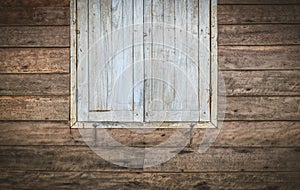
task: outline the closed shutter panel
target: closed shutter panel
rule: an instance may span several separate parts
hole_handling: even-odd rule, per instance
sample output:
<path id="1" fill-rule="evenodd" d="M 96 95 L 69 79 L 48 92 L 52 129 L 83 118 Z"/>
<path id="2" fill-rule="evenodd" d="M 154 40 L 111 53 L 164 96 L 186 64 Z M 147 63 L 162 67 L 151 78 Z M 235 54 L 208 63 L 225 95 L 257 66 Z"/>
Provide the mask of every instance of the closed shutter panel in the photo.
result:
<path id="1" fill-rule="evenodd" d="M 208 0 L 143 0 L 78 0 L 78 63 L 78 113 L 80 121 L 140 121 L 168 121 L 172 122 L 177 121 L 210 121 L 210 36 L 210 5 Z"/>

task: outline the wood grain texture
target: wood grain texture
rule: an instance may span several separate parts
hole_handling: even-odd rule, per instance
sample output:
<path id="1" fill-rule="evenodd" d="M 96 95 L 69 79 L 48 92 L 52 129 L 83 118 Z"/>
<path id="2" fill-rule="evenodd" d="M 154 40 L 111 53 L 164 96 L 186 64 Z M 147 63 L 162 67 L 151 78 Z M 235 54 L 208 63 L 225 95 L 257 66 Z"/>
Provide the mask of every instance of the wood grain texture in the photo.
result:
<path id="1" fill-rule="evenodd" d="M 219 62 L 219 69 L 224 70 L 258 70 L 287 69 L 300 69 L 300 46 L 218 46 Z"/>
<path id="2" fill-rule="evenodd" d="M 299 172 L 266 172 L 262 173 L 258 172 L 247 172 L 227 173 L 223 172 L 197 173 L 146 173 L 139 172 L 133 173 L 120 173 L 114 172 L 110 173 L 94 172 L 72 172 L 22 171 L 1 171 L 0 180 L 0 187 L 4 189 L 42 189 L 46 190 L 59 189 L 80 189 L 83 187 L 86 189 L 162 189 L 160 190 L 169 189 L 204 189 L 245 189 L 259 190 L 264 189 L 293 190 L 300 186 L 298 179 L 299 177 Z"/>
<path id="3" fill-rule="evenodd" d="M 280 23 L 300 23 L 300 5 L 222 5 L 218 7 L 218 24 L 244 24 L 273 23 L 271 24 Z"/>
<path id="4" fill-rule="evenodd" d="M 272 5 L 277 4 L 281 5 L 290 4 L 300 4 L 299 0 L 218 0 L 218 3 L 219 5 L 224 4 L 233 4 L 237 5 L 242 4 L 250 4 L 257 5 L 261 4 Z"/>
<path id="5" fill-rule="evenodd" d="M 4 122 L 0 122 L 0 127 L 3 132 L 0 136 L 1 136 L 1 145 L 61 145 L 83 145 L 85 144 L 80 135 L 79 132 L 75 132 L 75 130 L 70 131 L 68 122 L 49 122 L 45 121 L 37 122 L 28 121 L 24 122 L 20 122 L 16 121 L 12 122 Z"/>
<path id="6" fill-rule="evenodd" d="M 69 25 L 69 17 L 70 13 L 69 8 L 63 7 L 8 7 L 0 7 L 0 26 L 7 25 L 36 25 L 34 26 L 41 25 Z"/>
<path id="7" fill-rule="evenodd" d="M 89 51 L 88 44 L 89 41 L 88 36 L 88 14 L 83 10 L 87 10 L 88 5 L 88 1 L 77 1 L 76 6 L 77 6 L 76 17 L 76 24 L 77 22 L 76 29 L 76 43 L 78 43 L 74 46 L 77 48 L 76 51 L 77 54 L 71 56 L 76 56 L 76 60 L 75 65 L 71 65 L 76 67 L 76 93 L 74 94 L 77 98 L 77 101 L 76 110 L 78 110 L 77 115 L 77 119 L 80 120 L 87 120 L 88 114 L 87 116 L 88 108 L 88 95 L 86 94 L 88 91 L 88 87 L 89 86 L 85 85 L 88 80 L 88 71 L 87 67 L 88 59 L 88 49 Z M 81 12 L 85 13 L 87 14 L 82 14 Z M 78 72 L 78 71 L 82 71 L 83 72 Z"/>
<path id="8" fill-rule="evenodd" d="M 9 27 L 0 27 L 0 47 L 69 47 L 69 38 L 70 36 L 69 31 L 69 27 L 65 26 L 51 26 L 29 27 L 25 26 L 23 27 L 11 26 Z"/>
<path id="9" fill-rule="evenodd" d="M 205 153 L 199 154 L 197 148 L 187 148 L 183 150 L 176 156 L 165 163 L 152 167 L 143 169 L 143 171 L 154 172 L 182 172 L 186 171 L 193 172 L 215 172 L 222 171 L 227 172 L 250 171 L 269 171 L 296 172 L 300 170 L 299 157 L 300 155 L 299 148 L 246 148 L 242 147 L 230 148 L 210 148 Z M 87 146 L 0 146 L 0 169 L 24 171 L 28 170 L 67 171 L 141 171 L 141 169 L 136 169 L 121 167 L 104 160 L 96 154 Z M 125 163 L 131 164 L 145 159 L 143 154 L 133 159 L 126 159 L 119 153 L 120 157 L 115 159 L 121 160 Z M 100 150 L 105 154 L 118 154 L 122 148 L 114 147 L 107 147 Z M 153 151 L 154 155 L 157 159 L 162 156 L 161 152 L 164 151 L 168 152 L 168 149 L 164 150 L 162 149 L 159 151 Z M 139 150 L 143 152 L 144 148 Z"/>
<path id="10" fill-rule="evenodd" d="M 69 80 L 70 76 L 67 74 L 26 74 L 20 75 L 22 74 L 0 74 L 0 96 L 7 95 L 19 96 L 26 95 L 64 95 L 69 96 Z"/>
<path id="11" fill-rule="evenodd" d="M 1 109 L 0 116 L 0 120 L 69 120 L 69 97 L 65 96 L 57 97 L 32 97 L 28 96 L 24 97 L 20 96 L 15 97 L 1 96 L 0 99 L 0 105 Z"/>
<path id="12" fill-rule="evenodd" d="M 219 45 L 286 45 L 291 44 L 296 45 L 300 44 L 300 24 L 294 25 L 277 24 L 271 25 L 219 25 Z"/>
<path id="13" fill-rule="evenodd" d="M 198 77 L 199 75 L 198 84 L 199 82 L 198 91 L 199 95 L 197 96 L 201 99 L 199 100 L 200 114 L 200 121 L 211 121 L 215 123 L 214 115 L 212 112 L 214 111 L 215 107 L 211 100 L 215 101 L 214 96 L 211 92 L 215 92 L 214 89 L 216 83 L 211 81 L 216 81 L 217 77 L 213 74 L 218 70 L 213 66 L 215 65 L 214 58 L 215 49 L 213 36 L 217 36 L 217 30 L 215 30 L 213 26 L 215 26 L 214 20 L 214 16 L 215 12 L 210 8 L 212 2 L 203 0 L 198 2 L 199 8 L 199 17 L 198 23 L 199 21 L 198 36 L 199 34 L 198 40 L 198 54 L 199 62 L 197 66 L 199 68 L 191 68 L 197 70 L 198 70 Z M 189 41 L 197 41 L 193 39 L 188 39 L 187 44 L 189 44 L 188 40 Z M 188 75 L 195 75 L 192 73 L 188 73 Z M 209 17 L 206 15 L 212 15 Z"/>
<path id="14" fill-rule="evenodd" d="M 89 65 L 87 73 L 89 76 L 88 83 L 88 90 L 87 95 L 89 100 L 88 104 L 89 110 L 111 110 L 107 106 L 108 95 L 108 91 L 107 86 L 111 86 L 108 82 L 108 75 L 111 74 L 107 61 L 109 56 L 107 50 L 103 48 L 111 42 L 109 41 L 105 41 L 105 30 L 111 27 L 106 27 L 105 23 L 111 19 L 105 18 L 108 14 L 110 9 L 106 10 L 106 2 L 102 2 L 95 0 L 90 0 L 87 8 L 90 13 L 88 16 L 88 23 L 86 23 L 88 27 L 88 42 L 89 46 L 88 57 L 88 61 Z M 86 10 L 82 10 L 80 14 L 85 14 Z M 79 48 L 81 48 L 81 43 L 79 43 Z"/>
<path id="15" fill-rule="evenodd" d="M 69 4 L 70 0 L 38 0 L 40 1 L 34 0 L 4 0 L 0 2 L 0 7 L 69 7 Z"/>
<path id="16" fill-rule="evenodd" d="M 204 154 L 198 154 L 197 150 L 205 131 L 204 129 L 196 129 L 193 137 L 191 147 L 186 149 L 165 164 L 143 170 L 135 170 L 118 167 L 105 161 L 96 155 L 86 146 L 77 128 L 70 131 L 67 121 L 69 117 L 69 96 L 8 97 L 4 96 L 0 97 L 0 120 L 14 120 L 16 121 L 0 121 L 0 189 L 100 189 L 217 189 L 299 189 L 299 168 L 300 122 L 287 120 L 299 120 L 299 73 L 295 69 L 300 69 L 299 23 L 299 11 L 295 10 L 300 4 L 299 0 L 219 0 L 219 21 L 220 25 L 219 68 L 223 70 L 239 70 L 234 72 L 230 71 L 223 72 L 226 82 L 228 96 L 284 96 L 282 97 L 227 97 L 226 120 L 238 120 L 236 121 L 225 121 L 220 134 L 210 149 Z M 0 46 L 5 47 L 0 49 L 0 73 L 14 73 L 14 75 L 0 75 L 1 85 L 5 87 L 7 94 L 23 93 L 27 95 L 36 93 L 47 94 L 68 93 L 67 88 L 69 68 L 69 28 L 53 26 L 43 27 L 34 25 L 68 25 L 68 16 L 62 18 L 69 5 L 69 0 L 0 0 L 0 10 L 4 10 L 0 19 L 3 25 L 32 25 L 32 27 L 0 27 Z M 123 129 L 110 129 L 109 132 L 115 139 L 124 144 L 138 147 L 149 147 L 163 142 L 173 134 L 174 129 L 160 129 L 144 135 Z M 64 48 L 20 48 L 22 47 L 66 47 Z M 63 120 L 63 122 L 48 122 L 44 120 Z M 35 75 L 24 75 L 20 73 L 38 73 Z M 53 75 L 45 75 L 41 73 L 56 73 Z M 50 85 L 50 92 L 46 88 L 46 84 Z M 55 82 L 58 78 L 64 80 Z M 51 76 L 57 76 L 54 80 Z M 221 24 L 232 24 L 227 26 Z M 251 72 L 245 70 L 256 70 Z M 27 120 L 20 122 L 16 120 Z"/>
<path id="17" fill-rule="evenodd" d="M 297 70 L 293 71 L 225 71 L 221 73 L 225 82 L 226 90 L 226 96 L 291 96 L 289 95 L 300 96 L 300 72 Z"/>
<path id="18" fill-rule="evenodd" d="M 225 113 L 225 120 L 246 120 L 244 121 L 253 120 L 299 120 L 300 116 L 300 112 L 299 105 L 300 97 L 227 97 L 226 103 L 227 109 Z M 55 97 L 55 96 L 43 98 L 44 97 L 5 97 L 0 97 L 0 103 L 1 107 L 0 120 L 48 120 L 68 120 L 69 116 L 69 98 L 64 96 L 60 97 Z"/>
<path id="19" fill-rule="evenodd" d="M 300 97 L 228 97 L 226 101 L 227 109 L 225 115 L 225 120 L 300 120 Z"/>
<path id="20" fill-rule="evenodd" d="M 69 56 L 70 52 L 68 48 L 0 48 L 0 73 L 20 73 L 18 74 L 27 73 L 69 73 Z"/>
<path id="21" fill-rule="evenodd" d="M 299 134 L 300 130 L 300 122 L 224 122 L 219 136 L 211 146 L 214 147 L 298 147 L 300 143 L 300 138 Z M 70 130 L 67 122 L 47 122 L 43 121 L 39 122 L 34 122 L 30 121 L 26 122 L 1 122 L 0 123 L 1 134 L 0 132 L 0 146 L 17 145 L 22 146 L 35 145 L 68 145 L 72 146 L 85 145 L 86 143 L 81 136 L 79 129 L 74 129 Z M 170 136 L 174 134 L 175 129 L 157 129 L 151 132 L 145 133 L 140 133 L 136 132 L 131 129 L 98 129 L 98 132 L 106 131 L 117 141 L 124 145 L 136 147 L 151 147 L 159 144 L 167 140 Z M 198 147 L 202 141 L 204 134 L 215 129 L 194 129 L 193 138 L 189 146 Z M 85 133 L 89 131 L 93 137 L 94 132 L 93 129 L 84 129 Z M 145 131 L 145 129 L 140 130 Z"/>

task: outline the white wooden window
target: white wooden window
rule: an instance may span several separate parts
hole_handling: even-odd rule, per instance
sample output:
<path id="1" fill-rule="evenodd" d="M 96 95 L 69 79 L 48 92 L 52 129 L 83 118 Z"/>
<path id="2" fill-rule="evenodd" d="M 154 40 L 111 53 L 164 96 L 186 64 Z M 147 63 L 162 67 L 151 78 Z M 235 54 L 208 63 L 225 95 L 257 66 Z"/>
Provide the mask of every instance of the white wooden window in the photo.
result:
<path id="1" fill-rule="evenodd" d="M 98 123 L 142 123 L 157 122 L 176 123 L 183 126 L 190 123 L 196 124 L 196 127 L 212 127 L 217 125 L 217 47 L 216 0 L 71 0 L 71 7 L 71 85 L 71 124 L 78 127 L 83 126 L 91 126 Z"/>

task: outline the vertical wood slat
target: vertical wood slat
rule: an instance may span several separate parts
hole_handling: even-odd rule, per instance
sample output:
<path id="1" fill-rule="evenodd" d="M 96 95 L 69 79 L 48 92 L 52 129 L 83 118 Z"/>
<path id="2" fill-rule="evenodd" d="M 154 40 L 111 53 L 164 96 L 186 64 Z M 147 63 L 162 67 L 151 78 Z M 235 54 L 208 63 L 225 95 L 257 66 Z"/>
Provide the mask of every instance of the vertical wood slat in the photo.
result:
<path id="1" fill-rule="evenodd" d="M 217 126 L 218 117 L 221 119 L 223 119 L 221 115 L 218 115 L 218 111 L 220 111 L 220 109 L 224 109 L 221 105 L 221 103 L 223 107 L 226 102 L 220 102 L 218 92 L 218 87 L 219 89 L 218 83 L 218 79 L 219 75 L 218 70 L 218 34 L 217 13 L 217 0 L 212 0 L 211 3 L 211 32 L 211 38 L 210 36 L 211 42 L 211 50 L 210 54 L 211 58 L 211 73 L 210 71 L 211 84 L 210 88 L 211 90 L 210 113 L 211 111 L 210 117 L 211 123 L 216 126 Z"/>
<path id="2" fill-rule="evenodd" d="M 88 93 L 87 95 L 88 89 L 88 70 L 87 66 L 88 62 L 88 37 L 88 24 L 87 26 L 88 20 L 88 12 L 85 10 L 88 10 L 88 0 L 78 0 L 77 3 L 78 32 L 77 39 L 79 46 L 77 52 L 78 67 L 77 68 L 78 72 L 78 76 L 77 80 L 78 84 L 77 88 L 78 90 L 78 110 L 80 110 L 80 112 L 78 112 L 78 120 L 81 121 L 87 121 L 88 119 Z"/>
<path id="3" fill-rule="evenodd" d="M 112 110 L 120 110 L 129 109 L 130 105 L 128 103 L 129 98 L 127 98 L 126 89 L 130 87 L 130 81 L 123 76 L 125 76 L 126 64 L 124 61 L 124 33 L 125 31 L 123 27 L 124 22 L 125 10 L 123 9 L 124 5 L 122 0 L 112 0 L 112 33 L 113 31 L 112 44 L 113 59 L 112 66 Z"/>
<path id="4" fill-rule="evenodd" d="M 71 38 L 70 43 L 71 48 L 70 49 L 70 73 L 71 77 L 70 82 L 70 124 L 72 127 L 76 124 L 77 118 L 77 90 L 77 24 L 76 26 L 77 20 L 77 0 L 70 0 L 70 13 L 71 11 L 70 20 L 70 34 Z"/>
<path id="5" fill-rule="evenodd" d="M 118 96 L 120 86 L 117 86 L 117 83 L 119 75 L 121 75 L 122 71 L 123 61 L 123 52 L 119 52 L 123 47 L 123 33 L 119 31 L 122 29 L 123 23 L 123 13 L 122 0 L 112 0 L 112 21 L 111 19 L 112 33 L 113 37 L 112 38 L 112 74 L 111 72 L 112 80 L 111 86 L 112 94 L 112 110 L 116 110 L 120 107 L 118 106 L 119 102 L 117 95 Z"/>
<path id="6" fill-rule="evenodd" d="M 152 40 L 152 32 L 151 28 L 152 24 L 151 25 L 152 19 L 151 15 L 152 9 L 152 0 L 148 0 L 150 1 L 144 1 L 144 50 L 145 70 L 145 88 L 144 90 L 145 94 L 144 93 L 145 101 L 144 99 L 145 103 L 145 114 L 144 112 L 145 117 L 144 119 L 145 121 L 149 121 L 149 116 L 148 118 L 149 110 L 149 104 L 146 103 L 147 101 L 151 99 L 151 93 L 145 93 L 150 91 L 148 90 L 151 89 L 152 81 L 150 78 L 151 78 L 151 61 L 152 57 L 151 56 L 152 48 L 151 44 Z"/>
<path id="7" fill-rule="evenodd" d="M 122 48 L 123 56 L 123 70 L 121 74 L 121 82 L 122 80 L 121 88 L 118 88 L 121 90 L 118 96 L 122 96 L 122 103 L 124 106 L 122 105 L 122 109 L 128 110 L 132 110 L 132 112 L 134 108 L 133 105 L 133 72 L 134 67 L 133 64 L 133 15 L 134 17 L 133 8 L 133 0 L 125 0 L 127 1 L 123 1 L 123 29 L 124 31 L 122 32 L 123 36 L 123 50 Z"/>
<path id="8" fill-rule="evenodd" d="M 176 67 L 175 76 L 175 83 L 174 88 L 176 92 L 175 103 L 176 107 L 173 111 L 181 111 L 186 110 L 186 104 L 187 100 L 186 93 L 187 89 L 186 84 L 186 77 L 184 72 L 186 71 L 186 51 L 185 47 L 186 39 L 186 1 L 182 1 L 176 0 L 175 3 L 175 49 L 176 47 L 175 54 L 175 61 Z"/>
<path id="9" fill-rule="evenodd" d="M 164 68 L 163 67 L 163 56 L 162 49 L 164 41 L 164 35 L 163 30 L 164 32 L 163 17 L 163 1 L 159 0 L 153 0 L 152 5 L 152 29 L 153 33 L 152 44 L 152 52 L 151 69 L 152 85 L 151 85 L 148 93 L 151 93 L 151 99 L 147 100 L 146 101 L 151 111 L 159 111 L 163 109 L 163 87 L 162 82 L 163 84 L 162 77 Z"/>
<path id="10" fill-rule="evenodd" d="M 89 23 L 88 29 L 89 47 L 88 55 L 89 81 L 89 86 L 88 84 L 89 90 L 88 94 L 89 102 L 89 110 L 108 110 L 107 106 L 107 98 L 106 94 L 107 90 L 107 71 L 105 66 L 106 54 L 104 47 L 106 44 L 102 43 L 101 39 L 103 35 L 103 28 L 104 22 L 103 24 L 104 19 L 100 15 L 100 1 L 96 0 L 89 0 L 89 19 L 88 23 Z"/>
<path id="11" fill-rule="evenodd" d="M 105 46 L 106 60 L 105 65 L 106 63 L 106 69 L 109 70 L 107 76 L 107 95 L 106 95 L 108 99 L 106 103 L 107 103 L 107 108 L 110 109 L 112 108 L 112 98 L 111 100 L 112 94 L 112 55 L 113 57 L 112 48 L 112 43 L 111 45 L 112 39 L 112 22 L 111 24 L 112 18 L 112 1 L 110 0 L 104 0 L 106 1 L 101 1 L 101 17 L 103 18 L 102 20 L 106 19 L 105 23 L 103 26 L 103 30 L 105 30 L 105 32 L 103 32 L 103 44 L 107 44 Z"/>
<path id="12" fill-rule="evenodd" d="M 134 95 L 134 121 L 137 121 L 142 122 L 144 118 L 144 59 L 143 38 L 144 31 L 143 28 L 143 18 L 144 14 L 143 1 L 138 1 L 134 0 L 134 11 L 133 9 L 134 15 L 134 48 L 133 61 L 134 67 L 133 65 L 134 79 L 134 87 L 133 91 Z"/>
<path id="13" fill-rule="evenodd" d="M 210 111 L 209 107 L 210 105 L 209 101 L 210 97 L 210 42 L 210 17 L 207 16 L 210 15 L 210 1 L 204 0 L 200 0 L 199 3 L 199 77 L 199 91 L 200 115 L 200 121 L 209 121 L 210 117 Z"/>
<path id="14" fill-rule="evenodd" d="M 175 83 L 174 84 L 175 65 L 175 32 L 175 21 L 174 17 L 175 13 L 175 1 L 169 1 L 165 0 L 164 3 L 164 48 L 164 54 L 163 61 L 165 71 L 162 77 L 165 82 L 163 96 L 164 94 L 163 101 L 164 106 L 163 109 L 165 111 L 171 111 L 174 105 L 173 103 L 175 98 L 175 93 L 173 87 Z"/>
<path id="15" fill-rule="evenodd" d="M 187 21 L 186 30 L 187 34 L 186 41 L 186 45 L 187 63 L 187 67 L 185 75 L 186 80 L 187 79 L 186 84 L 187 88 L 186 95 L 187 102 L 186 109 L 188 111 L 200 111 L 199 104 L 197 102 L 199 94 L 198 95 L 199 83 L 199 64 L 198 53 L 199 49 L 198 44 L 198 23 L 199 17 L 198 19 L 199 12 L 201 12 L 202 10 L 199 11 L 198 2 L 198 0 L 190 0 L 188 1 L 187 2 Z"/>

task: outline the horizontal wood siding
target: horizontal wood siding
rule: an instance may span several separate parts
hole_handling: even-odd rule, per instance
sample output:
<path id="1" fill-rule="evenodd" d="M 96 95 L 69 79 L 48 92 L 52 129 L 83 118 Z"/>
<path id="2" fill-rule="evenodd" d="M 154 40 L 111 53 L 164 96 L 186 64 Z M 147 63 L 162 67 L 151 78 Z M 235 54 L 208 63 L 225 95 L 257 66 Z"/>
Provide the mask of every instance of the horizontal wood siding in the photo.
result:
<path id="1" fill-rule="evenodd" d="M 69 19 L 68 19 L 70 14 L 69 9 L 68 7 L 0 7 L 0 26 L 3 25 L 69 25 Z"/>
<path id="2" fill-rule="evenodd" d="M 0 48 L 0 73 L 20 73 L 18 74 L 25 73 L 69 73 L 69 56 L 70 52 L 69 48 Z"/>
<path id="3" fill-rule="evenodd" d="M 219 25 L 219 45 L 259 45 L 300 45 L 300 24 L 292 25 L 281 24 L 271 25 L 264 25 L 261 24 L 257 25 Z"/>
<path id="4" fill-rule="evenodd" d="M 5 26 L 0 28 L 0 47 L 69 47 L 69 40 L 70 36 L 69 31 L 69 26 L 36 26 L 35 27 L 29 26 L 23 26 L 19 27 L 15 26 Z"/>
<path id="5" fill-rule="evenodd" d="M 283 70 L 295 70 L 300 69 L 300 46 L 288 46 L 283 46 L 218 46 L 219 60 L 219 69 L 222 70 Z"/>
<path id="6" fill-rule="evenodd" d="M 226 101 L 227 106 L 222 130 L 214 143 L 203 155 L 197 152 L 206 129 L 196 129 L 189 145 L 178 155 L 165 163 L 151 168 L 133 170 L 114 165 L 100 158 L 87 147 L 77 128 L 69 130 L 69 69 L 70 65 L 69 0 L 2 0 L 0 4 L 0 174 L 0 189 L 123 189 L 275 189 L 295 189 L 299 188 L 300 167 L 299 163 L 300 153 L 300 75 L 300 19 L 299 10 L 300 2 L 296 0 L 218 0 L 219 43 L 218 56 L 220 73 L 223 77 L 226 88 L 219 91 L 227 95 Z M 151 147 L 165 141 L 174 133 L 174 129 L 158 129 L 148 134 L 141 134 L 125 129 L 100 129 L 108 131 L 110 135 L 125 145 L 137 147 Z M 118 147 L 113 148 L 118 152 Z M 91 130 L 86 132 L 95 133 Z"/>
<path id="7" fill-rule="evenodd" d="M 94 189 L 96 186 L 99 189 L 166 189 L 167 186 L 170 189 L 242 189 L 251 189 L 255 190 L 268 189 L 279 189 L 282 187 L 290 187 L 287 189 L 296 189 L 299 185 L 298 179 L 299 173 L 297 172 L 280 172 L 276 173 L 272 172 L 236 172 L 232 173 L 220 172 L 196 173 L 125 173 L 111 172 L 107 173 L 91 172 L 48 172 L 44 171 L 34 172 L 27 172 L 21 171 L 11 172 L 1 171 L 3 175 L 0 177 L 0 181 L 3 185 L 4 188 L 11 188 L 10 184 L 16 184 L 15 188 L 24 188 L 24 183 L 29 189 L 33 189 L 37 186 L 44 190 L 61 189 L 78 189 L 83 186 L 87 189 Z M 290 181 L 294 181 L 294 183 L 289 183 Z"/>
<path id="8" fill-rule="evenodd" d="M 220 5 L 218 8 L 219 13 L 218 22 L 220 24 L 264 24 L 271 23 L 269 24 L 284 23 L 290 24 L 295 23 L 300 24 L 300 5 Z M 264 17 L 261 16 L 264 15 Z"/>

